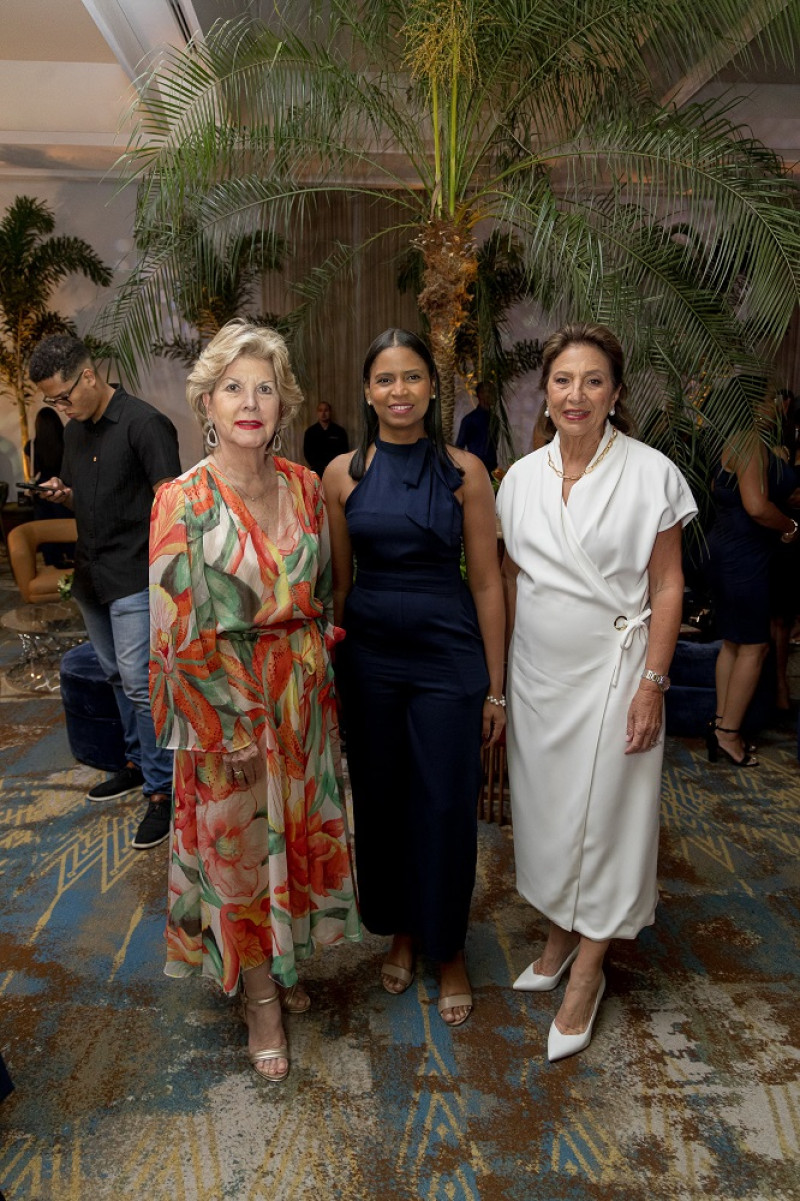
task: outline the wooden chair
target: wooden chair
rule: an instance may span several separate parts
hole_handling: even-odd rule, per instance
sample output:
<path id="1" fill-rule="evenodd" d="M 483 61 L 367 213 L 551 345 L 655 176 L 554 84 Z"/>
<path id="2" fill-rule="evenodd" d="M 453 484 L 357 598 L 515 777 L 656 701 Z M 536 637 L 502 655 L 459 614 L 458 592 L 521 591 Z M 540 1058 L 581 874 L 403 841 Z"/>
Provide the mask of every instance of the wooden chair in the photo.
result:
<path id="1" fill-rule="evenodd" d="M 38 562 L 37 549 L 43 543 L 74 543 L 78 537 L 76 523 L 73 518 L 63 519 L 56 518 L 26 522 L 8 533 L 8 554 L 15 580 L 24 601 L 31 604 L 59 601 L 58 580 L 66 574 L 71 574 L 71 570 L 43 565 Z"/>

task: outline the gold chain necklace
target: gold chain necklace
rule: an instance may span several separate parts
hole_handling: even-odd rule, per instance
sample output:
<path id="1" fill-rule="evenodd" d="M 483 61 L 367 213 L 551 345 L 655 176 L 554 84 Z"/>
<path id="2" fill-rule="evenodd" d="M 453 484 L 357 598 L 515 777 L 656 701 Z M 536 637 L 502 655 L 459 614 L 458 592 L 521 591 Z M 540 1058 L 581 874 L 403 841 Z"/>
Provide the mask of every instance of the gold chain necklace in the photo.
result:
<path id="1" fill-rule="evenodd" d="M 548 464 L 558 477 L 564 480 L 572 482 L 577 481 L 593 471 L 604 459 L 609 452 L 617 436 L 617 429 L 613 428 L 611 437 L 606 446 L 596 460 L 588 465 L 581 474 L 576 476 L 566 475 L 563 471 L 558 469 L 554 463 L 548 449 L 547 456 L 547 460 Z"/>

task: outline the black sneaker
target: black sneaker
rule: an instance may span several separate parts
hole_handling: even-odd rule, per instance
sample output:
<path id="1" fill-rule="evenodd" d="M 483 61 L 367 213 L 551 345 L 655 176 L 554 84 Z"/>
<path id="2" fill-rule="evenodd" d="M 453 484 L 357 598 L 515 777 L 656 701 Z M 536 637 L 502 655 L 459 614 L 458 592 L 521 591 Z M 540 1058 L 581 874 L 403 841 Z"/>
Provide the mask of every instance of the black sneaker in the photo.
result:
<path id="1" fill-rule="evenodd" d="M 148 800 L 148 806 L 144 817 L 131 844 L 135 849 L 149 849 L 158 845 L 168 838 L 170 833 L 171 799 L 166 793 L 154 793 Z"/>
<path id="2" fill-rule="evenodd" d="M 105 781 L 92 787 L 87 794 L 87 800 L 98 801 L 114 799 L 124 796 L 132 792 L 141 790 L 144 782 L 144 778 L 140 768 L 129 761 L 123 769 Z"/>

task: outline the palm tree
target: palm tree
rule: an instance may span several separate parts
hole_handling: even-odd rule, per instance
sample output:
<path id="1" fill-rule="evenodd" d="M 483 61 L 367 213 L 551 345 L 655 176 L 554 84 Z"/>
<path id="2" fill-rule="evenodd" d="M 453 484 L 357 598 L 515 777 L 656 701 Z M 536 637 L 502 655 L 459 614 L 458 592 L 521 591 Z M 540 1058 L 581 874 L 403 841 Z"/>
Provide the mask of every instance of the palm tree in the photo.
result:
<path id="1" fill-rule="evenodd" d="M 48 307 L 51 295 L 59 283 L 71 274 L 82 274 L 98 286 L 106 286 L 111 282 L 112 272 L 83 239 L 71 236 L 51 236 L 55 227 L 54 215 L 46 204 L 28 196 L 17 196 L 0 221 L 0 389 L 17 403 L 22 450 L 29 440 L 28 404 L 35 391 L 28 378 L 27 367 L 32 351 L 42 338 L 55 333 L 76 333 L 73 323 Z M 29 464 L 23 452 L 23 468 L 26 480 L 31 476 Z"/>
<path id="2" fill-rule="evenodd" d="M 266 271 L 281 270 L 285 249 L 283 240 L 233 234 L 225 239 L 219 248 L 201 232 L 190 248 L 194 256 L 182 266 L 182 275 L 175 297 L 175 303 L 181 318 L 197 332 L 188 338 L 183 331 L 174 332 L 172 337 L 157 339 L 153 346 L 155 353 L 191 366 L 197 359 L 203 348 L 219 329 L 231 318 L 248 313 L 255 285 Z M 251 316 L 254 321 L 280 329 L 289 328 L 286 319 L 270 312 Z"/>
<path id="3" fill-rule="evenodd" d="M 442 381 L 444 426 L 451 432 L 457 335 L 469 312 L 482 229 L 519 241 L 529 292 L 552 318 L 603 319 L 623 336 L 638 374 L 636 395 L 642 408 L 669 407 L 700 370 L 725 384 L 725 402 L 704 413 L 705 428 L 720 436 L 749 415 L 753 399 L 742 368 L 770 358 L 798 300 L 800 236 L 794 186 L 776 156 L 737 128 L 725 107 L 691 103 L 680 110 L 659 101 L 676 77 L 725 44 L 746 60 L 749 39 L 759 29 L 759 52 L 771 57 L 798 45 L 800 0 L 350 0 L 315 5 L 284 4 L 269 22 L 219 23 L 205 41 L 170 55 L 141 85 L 136 129 L 125 159 L 138 188 L 138 232 L 147 251 L 110 316 L 110 330 L 124 332 L 129 358 L 148 351 L 161 295 L 179 282 L 187 245 L 202 232 L 239 229 L 300 238 L 314 202 L 328 193 L 393 200 L 401 214 L 384 233 L 405 232 L 425 263 L 418 304 L 425 316 Z M 365 247 L 337 245 L 306 287 L 306 317 L 335 274 Z M 713 232 L 717 240 L 713 261 L 696 253 Z M 684 458 L 685 439 L 675 436 L 676 458 Z"/>

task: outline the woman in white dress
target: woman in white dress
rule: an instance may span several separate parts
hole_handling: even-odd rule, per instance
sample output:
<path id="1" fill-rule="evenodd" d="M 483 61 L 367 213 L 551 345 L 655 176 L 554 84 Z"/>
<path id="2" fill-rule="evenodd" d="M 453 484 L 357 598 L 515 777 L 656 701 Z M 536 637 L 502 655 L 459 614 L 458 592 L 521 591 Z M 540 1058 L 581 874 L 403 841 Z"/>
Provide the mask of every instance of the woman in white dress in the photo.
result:
<path id="1" fill-rule="evenodd" d="M 508 749 L 518 889 L 550 922 L 548 939 L 540 957 L 523 972 L 513 987 L 530 991 L 553 990 L 571 964 L 566 994 L 548 1034 L 548 1058 L 553 1061 L 586 1048 L 605 986 L 602 963 L 612 937 L 634 938 L 655 916 L 664 691 L 680 625 L 682 604 L 681 529 L 697 512 L 687 481 L 666 457 L 628 436 L 632 425 L 624 407 L 623 351 L 616 337 L 602 325 L 570 325 L 550 337 L 543 350 L 542 381 L 552 442 L 514 464 L 504 479 L 497 500 L 506 548 L 503 570 L 511 640 L 508 671 Z"/>

